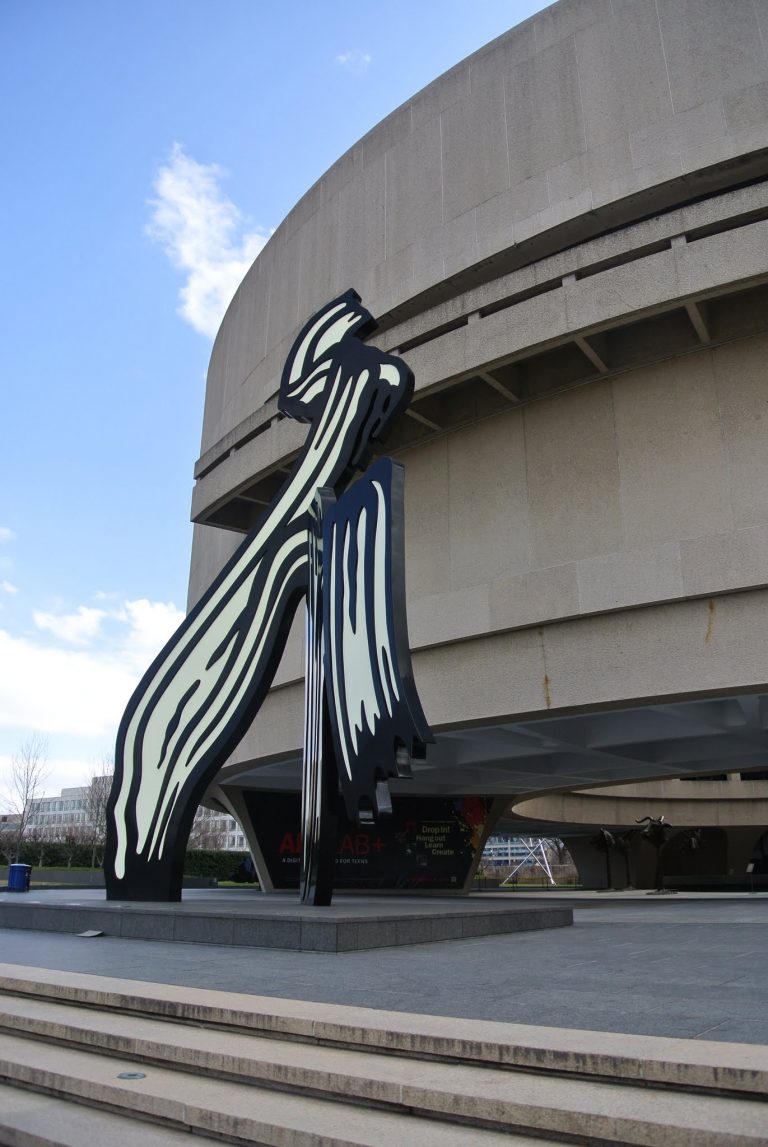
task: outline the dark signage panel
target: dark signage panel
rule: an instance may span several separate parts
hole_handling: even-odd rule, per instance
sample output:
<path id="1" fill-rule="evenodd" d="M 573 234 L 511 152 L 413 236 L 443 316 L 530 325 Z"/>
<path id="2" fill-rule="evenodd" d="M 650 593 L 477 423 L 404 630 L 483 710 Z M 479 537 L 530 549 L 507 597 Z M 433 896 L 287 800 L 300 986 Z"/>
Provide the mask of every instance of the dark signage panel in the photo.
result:
<path id="1" fill-rule="evenodd" d="M 393 815 L 371 826 L 359 827 L 340 816 L 335 866 L 334 885 L 337 889 L 456 889 L 463 884 L 482 836 L 491 803 L 489 799 L 473 796 L 452 798 L 393 796 Z M 245 792 L 246 805 L 275 889 L 298 889 L 301 847 L 301 799 L 299 793 L 269 793 Z"/>

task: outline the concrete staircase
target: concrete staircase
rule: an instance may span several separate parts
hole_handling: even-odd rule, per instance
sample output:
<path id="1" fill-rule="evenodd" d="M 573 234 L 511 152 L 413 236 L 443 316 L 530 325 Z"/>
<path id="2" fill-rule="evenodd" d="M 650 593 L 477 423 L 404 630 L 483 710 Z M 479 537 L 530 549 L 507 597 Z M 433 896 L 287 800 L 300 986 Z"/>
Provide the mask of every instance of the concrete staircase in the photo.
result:
<path id="1" fill-rule="evenodd" d="M 154 984 L 0 964 L 0 1143 L 9 1147 L 111 1147 L 162 1147 L 195 1141 L 309 1147 L 358 1145 L 408 1147 L 507 1147 L 534 1142 L 679 1147 L 754 1147 L 768 1144 L 768 1049 L 747 1045 L 663 1039 L 413 1015 Z"/>

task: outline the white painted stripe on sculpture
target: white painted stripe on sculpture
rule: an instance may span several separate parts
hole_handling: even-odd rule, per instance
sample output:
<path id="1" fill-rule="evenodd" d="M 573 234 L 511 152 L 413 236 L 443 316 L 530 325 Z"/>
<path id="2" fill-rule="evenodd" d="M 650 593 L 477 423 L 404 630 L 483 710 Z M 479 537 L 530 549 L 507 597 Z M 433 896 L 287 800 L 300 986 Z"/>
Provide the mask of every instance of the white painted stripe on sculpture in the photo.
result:
<path id="1" fill-rule="evenodd" d="M 389 626 L 387 614 L 387 579 L 391 556 L 389 549 L 391 537 L 383 488 L 379 482 L 373 481 L 372 486 L 376 493 L 378 505 L 374 554 L 374 628 L 375 650 L 379 676 L 389 717 L 394 714 L 394 702 L 400 699 L 392 658 Z"/>
<path id="2" fill-rule="evenodd" d="M 224 705 L 219 706 L 215 723 L 209 722 L 209 731 L 203 743 L 198 742 L 194 754 L 184 763 L 183 770 L 177 764 L 174 770 L 174 778 L 178 775 L 185 779 L 187 771 L 195 766 L 226 726 L 242 699 L 250 683 L 247 676 L 243 672 L 251 658 L 258 660 L 262 654 L 269 634 L 270 623 L 274 621 L 281 603 L 278 599 L 259 634 L 258 644 L 250 651 L 244 647 L 237 664 L 241 674 L 241 684 L 238 690 L 226 695 Z M 167 829 L 160 836 L 156 827 L 149 851 L 156 851 L 158 855 L 162 855 Z M 287 572 L 286 581 L 307 560 L 303 551 Z M 164 822 L 161 814 L 154 822 L 158 826 Z M 164 806 L 159 811 L 162 815 Z M 170 804 L 175 803 L 175 798 Z"/>
<path id="3" fill-rule="evenodd" d="M 330 609 L 329 613 L 332 653 L 329 669 L 332 680 L 331 700 L 335 710 L 337 728 L 342 731 L 346 726 L 345 720 L 343 692 L 339 672 L 339 658 L 333 655 L 335 648 L 335 636 L 338 632 L 338 612 L 340 607 L 343 615 L 345 608 L 345 600 L 342 594 L 332 593 L 330 597 Z M 330 585 L 337 586 L 339 577 L 336 557 L 338 550 L 338 526 L 334 523 L 331 530 L 330 546 L 324 556 L 327 566 L 327 575 Z M 346 737 L 341 740 L 342 760 L 350 781 L 352 776 L 349 756 L 346 745 Z"/>
<path id="4" fill-rule="evenodd" d="M 320 357 L 345 337 L 356 320 L 356 316 L 348 314 L 346 314 L 335 321 L 320 338 L 315 349 L 315 353 L 316 357 Z"/>
<path id="5" fill-rule="evenodd" d="M 182 752 L 173 766 L 167 783 L 180 786 L 226 723 L 248 684 L 248 678 L 242 675 L 250 660 L 257 664 L 280 598 L 268 614 L 265 609 L 277 577 L 286 582 L 302 559 L 302 538 L 295 538 L 278 552 L 253 620 L 237 657 L 227 665 L 227 682 L 240 681 L 240 688 L 224 689 L 217 666 L 229 660 L 223 652 L 212 666 L 209 660 L 221 644 L 219 630 L 207 632 L 197 645 L 194 656 L 175 677 L 172 688 L 163 692 L 161 701 L 152 712 L 145 733 L 145 742 L 153 754 L 157 752 L 160 765 L 172 758 L 175 744 L 192 727 L 197 725 L 206 735 Z M 151 829 L 149 853 L 160 852 L 158 831 L 170 804 L 167 794 L 158 804 L 158 794 L 151 784 L 143 785 L 144 774 L 136 802 L 139 833 L 137 851 L 143 853 Z M 250 598 L 251 577 L 227 604 L 220 616 L 222 631 L 231 633 L 229 649 L 237 639 L 237 628 Z M 199 686 L 185 704 L 177 730 L 163 753 L 163 740 L 185 694 L 192 684 Z"/>
<path id="6" fill-rule="evenodd" d="M 390 560 L 388 517 L 384 492 L 380 483 L 375 481 L 370 484 L 376 495 L 376 513 L 360 510 L 354 534 L 349 521 L 344 521 L 344 535 L 339 543 L 336 523 L 332 531 L 332 541 L 326 558 L 330 583 L 341 591 L 330 596 L 330 631 L 332 691 L 344 767 L 351 780 L 354 758 L 359 753 L 360 733 L 375 733 L 377 721 L 381 716 L 379 693 L 391 718 L 399 696 L 392 653 L 390 628 L 387 613 L 387 579 Z M 369 577 L 372 585 L 372 611 L 368 607 L 366 593 Z M 372 556 L 371 569 L 367 564 L 368 556 Z"/>
<path id="7" fill-rule="evenodd" d="M 365 597 L 366 583 L 363 571 L 365 556 L 368 551 L 368 514 L 363 510 L 358 519 L 355 541 L 356 548 L 354 568 L 354 580 L 351 580 L 350 561 L 351 529 L 347 527 L 344 552 L 344 604 L 341 643 L 346 703 L 346 725 L 354 754 L 358 754 L 358 734 L 366 729 L 373 730 L 380 713 L 377 702 L 370 652 L 371 636 L 367 628 L 368 616 Z"/>
<path id="8" fill-rule="evenodd" d="M 328 322 L 333 315 L 346 309 L 345 303 L 340 303 L 323 313 L 316 323 L 311 326 L 299 347 L 296 353 L 289 381 L 291 386 L 303 376 L 308 353 L 313 340 L 317 338 L 318 334 Z"/>

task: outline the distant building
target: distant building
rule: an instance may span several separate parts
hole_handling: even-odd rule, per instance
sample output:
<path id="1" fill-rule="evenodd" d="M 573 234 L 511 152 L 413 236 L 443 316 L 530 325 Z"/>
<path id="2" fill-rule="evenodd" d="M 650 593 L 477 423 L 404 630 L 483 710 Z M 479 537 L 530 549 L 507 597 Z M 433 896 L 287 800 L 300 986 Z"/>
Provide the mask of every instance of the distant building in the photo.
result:
<path id="1" fill-rule="evenodd" d="M 40 839 L 60 840 L 72 835 L 86 836 L 93 826 L 92 819 L 98 802 L 91 799 L 91 785 L 65 788 L 56 796 L 40 797 L 31 802 L 27 833 Z M 244 833 L 235 819 L 229 814 L 201 806 L 197 811 L 190 839 L 190 847 L 241 851 L 247 849 Z M 0 833 L 6 823 L 18 826 L 20 819 L 19 814 L 3 814 L 0 818 Z M 108 795 L 111 776 L 95 778 L 92 784 L 102 785 Z"/>
<path id="2" fill-rule="evenodd" d="M 83 833 L 90 827 L 89 806 L 90 785 L 62 789 L 58 796 L 35 798 L 31 803 L 27 825 L 27 833 L 43 839 L 56 840 L 61 839 L 73 833 Z"/>
<path id="3" fill-rule="evenodd" d="M 537 847 L 539 843 L 538 838 L 526 838 L 503 835 L 494 835 L 488 838 L 483 851 L 482 861 L 483 865 L 492 868 L 513 868 L 519 866 L 536 866 L 539 862 L 533 852 L 531 843 L 527 843 L 532 839 Z"/>
<path id="4" fill-rule="evenodd" d="M 197 810 L 190 835 L 189 848 L 205 849 L 209 848 L 230 851 L 243 851 L 249 848 L 242 828 L 234 817 L 222 811 L 200 806 Z"/>
<path id="5" fill-rule="evenodd" d="M 85 836 L 88 829 L 93 828 L 93 817 L 99 818 L 99 809 L 104 807 L 112 781 L 112 777 L 94 777 L 91 784 L 62 789 L 58 796 L 43 796 L 34 798 L 30 805 L 29 819 L 26 823 L 26 833 L 48 841 L 57 841 L 73 834 Z M 99 788 L 100 797 L 93 796 L 94 786 Z"/>

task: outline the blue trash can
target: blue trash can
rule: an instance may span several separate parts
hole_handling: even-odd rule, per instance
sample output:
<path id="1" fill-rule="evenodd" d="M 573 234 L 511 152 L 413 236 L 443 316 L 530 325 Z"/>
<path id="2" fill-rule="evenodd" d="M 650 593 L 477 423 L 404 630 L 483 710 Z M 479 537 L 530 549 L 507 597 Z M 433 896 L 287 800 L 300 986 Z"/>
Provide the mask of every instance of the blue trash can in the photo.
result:
<path id="1" fill-rule="evenodd" d="M 28 892 L 32 867 L 27 864 L 16 863 L 9 866 L 8 875 L 8 892 Z"/>

